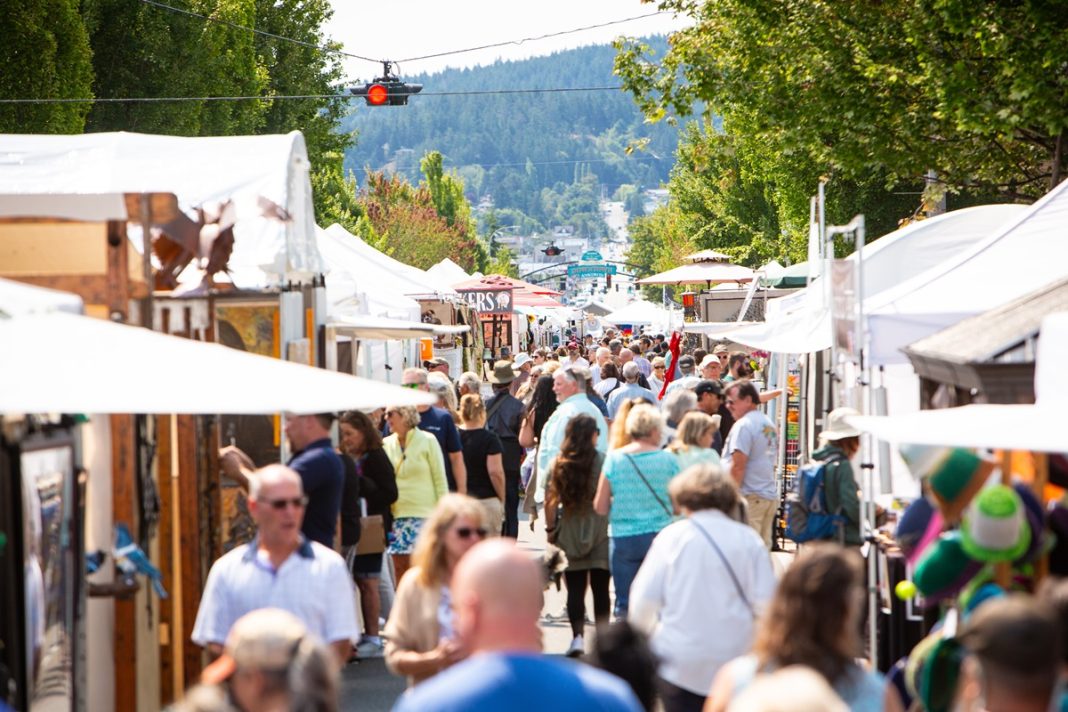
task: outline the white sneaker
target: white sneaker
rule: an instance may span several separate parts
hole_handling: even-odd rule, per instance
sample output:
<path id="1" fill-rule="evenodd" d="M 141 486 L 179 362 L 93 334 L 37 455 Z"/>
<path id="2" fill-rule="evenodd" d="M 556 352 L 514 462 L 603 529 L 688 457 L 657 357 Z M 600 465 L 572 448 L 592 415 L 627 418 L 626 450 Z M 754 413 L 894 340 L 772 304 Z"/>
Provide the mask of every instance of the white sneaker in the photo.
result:
<path id="1" fill-rule="evenodd" d="M 357 644 L 356 649 L 358 656 L 363 659 L 383 657 L 384 653 L 384 644 L 380 638 L 377 642 L 364 638 Z"/>
<path id="2" fill-rule="evenodd" d="M 582 635 L 579 635 L 574 637 L 565 655 L 572 658 L 580 657 L 585 654 L 584 639 Z"/>

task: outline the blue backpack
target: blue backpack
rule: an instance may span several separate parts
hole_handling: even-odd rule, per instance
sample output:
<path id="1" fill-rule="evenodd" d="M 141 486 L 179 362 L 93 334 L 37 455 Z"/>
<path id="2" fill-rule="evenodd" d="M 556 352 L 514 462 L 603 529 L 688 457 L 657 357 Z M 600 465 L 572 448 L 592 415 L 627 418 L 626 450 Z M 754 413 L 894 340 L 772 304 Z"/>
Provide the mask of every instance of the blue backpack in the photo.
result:
<path id="1" fill-rule="evenodd" d="M 826 460 L 809 463 L 800 467 L 797 474 L 793 491 L 787 495 L 785 504 L 786 526 L 785 536 L 798 543 L 838 538 L 842 535 L 845 517 L 837 513 L 829 513 L 825 491 L 827 466 L 844 458 L 836 454 Z"/>

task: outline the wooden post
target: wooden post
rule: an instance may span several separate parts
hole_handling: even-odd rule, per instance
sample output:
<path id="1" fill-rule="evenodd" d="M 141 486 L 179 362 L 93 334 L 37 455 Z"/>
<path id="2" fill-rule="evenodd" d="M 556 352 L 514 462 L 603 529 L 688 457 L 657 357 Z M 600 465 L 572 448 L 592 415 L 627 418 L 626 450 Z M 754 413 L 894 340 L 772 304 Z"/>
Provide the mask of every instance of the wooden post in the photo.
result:
<path id="1" fill-rule="evenodd" d="M 1034 480 L 1032 484 L 1033 492 L 1044 507 L 1046 503 L 1045 496 L 1049 477 L 1049 455 L 1045 453 L 1032 453 L 1034 460 Z M 1049 575 L 1049 558 L 1047 553 L 1043 553 L 1035 564 L 1035 582 L 1036 586 Z M 1044 532 L 1036 532 L 1036 536 L 1041 536 Z"/>
<path id="2" fill-rule="evenodd" d="M 157 416 L 158 465 L 160 512 L 158 525 L 159 545 L 159 567 L 163 574 L 165 586 L 169 589 L 170 596 L 159 601 L 160 618 L 159 623 L 160 667 L 160 704 L 165 707 L 174 701 L 183 688 L 175 678 L 175 649 L 178 642 L 176 634 L 181 632 L 175 626 L 175 600 L 180 601 L 180 592 L 175 589 L 176 570 L 173 543 L 176 537 L 174 510 L 174 494 L 172 490 L 172 458 L 174 448 L 172 422 L 170 416 Z"/>
<path id="3" fill-rule="evenodd" d="M 136 483 L 134 415 L 110 415 L 112 460 L 112 498 L 113 522 L 127 524 L 135 538 L 138 524 L 136 505 Z M 115 680 L 115 707 L 118 712 L 137 712 L 137 655 L 136 598 L 122 599 L 116 598 L 115 603 L 114 638 Z"/>

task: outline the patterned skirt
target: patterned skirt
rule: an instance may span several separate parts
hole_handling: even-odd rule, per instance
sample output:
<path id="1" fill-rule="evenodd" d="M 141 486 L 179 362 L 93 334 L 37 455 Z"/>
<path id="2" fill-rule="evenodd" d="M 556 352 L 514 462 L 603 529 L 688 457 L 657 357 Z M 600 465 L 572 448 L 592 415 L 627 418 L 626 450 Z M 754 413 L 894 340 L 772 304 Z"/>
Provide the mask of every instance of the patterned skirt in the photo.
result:
<path id="1" fill-rule="evenodd" d="M 393 520 L 392 530 L 389 535 L 388 553 L 404 555 L 412 553 L 417 538 L 426 518 L 406 517 L 400 517 Z"/>

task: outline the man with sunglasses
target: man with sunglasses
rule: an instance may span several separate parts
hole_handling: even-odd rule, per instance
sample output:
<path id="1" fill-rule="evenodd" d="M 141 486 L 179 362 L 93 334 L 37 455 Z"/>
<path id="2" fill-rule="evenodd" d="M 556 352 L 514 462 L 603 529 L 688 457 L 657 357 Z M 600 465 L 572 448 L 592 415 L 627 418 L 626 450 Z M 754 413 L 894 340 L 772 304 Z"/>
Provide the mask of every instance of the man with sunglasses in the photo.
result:
<path id="1" fill-rule="evenodd" d="M 356 620 L 353 580 L 343 559 L 331 549 L 301 534 L 301 523 L 308 500 L 303 491 L 301 478 L 293 469 L 280 465 L 271 465 L 249 473 L 248 510 L 258 529 L 253 540 L 226 553 L 214 563 L 208 575 L 192 635 L 193 642 L 206 648 L 213 657 L 220 655 L 231 626 L 246 613 L 265 607 L 281 608 L 294 614 L 318 637 L 332 646 L 341 664 L 348 660 L 353 641 L 359 637 Z"/>

